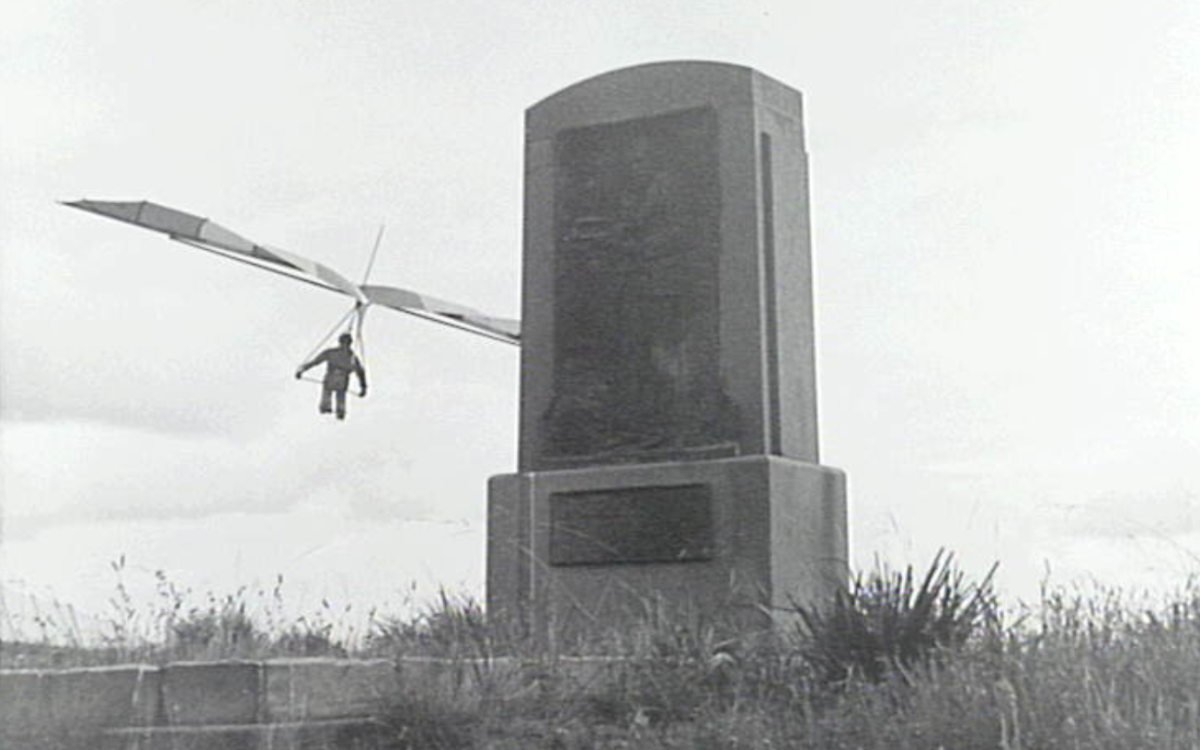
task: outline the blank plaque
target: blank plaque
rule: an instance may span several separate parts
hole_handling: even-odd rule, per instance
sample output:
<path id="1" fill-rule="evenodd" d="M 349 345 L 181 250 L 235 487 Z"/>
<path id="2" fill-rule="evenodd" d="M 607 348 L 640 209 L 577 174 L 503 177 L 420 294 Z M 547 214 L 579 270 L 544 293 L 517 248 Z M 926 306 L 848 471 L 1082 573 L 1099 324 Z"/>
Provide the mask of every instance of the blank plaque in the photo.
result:
<path id="1" fill-rule="evenodd" d="M 552 565 L 581 565 L 705 561 L 715 557 L 711 489 L 703 484 L 680 485 L 553 493 L 550 497 L 550 561 Z"/>

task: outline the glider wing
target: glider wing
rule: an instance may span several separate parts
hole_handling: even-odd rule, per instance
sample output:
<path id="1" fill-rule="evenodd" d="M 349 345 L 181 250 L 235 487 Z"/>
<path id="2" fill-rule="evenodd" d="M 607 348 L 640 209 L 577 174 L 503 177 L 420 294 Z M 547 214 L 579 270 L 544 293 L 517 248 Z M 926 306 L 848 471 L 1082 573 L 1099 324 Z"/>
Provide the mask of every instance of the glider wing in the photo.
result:
<path id="1" fill-rule="evenodd" d="M 327 266 L 278 248 L 253 242 L 208 219 L 148 201 L 125 202 L 78 200 L 65 205 L 162 233 L 174 240 L 270 270 L 348 295 L 361 305 L 376 304 L 513 344 L 519 344 L 520 330 L 519 321 L 493 317 L 464 306 L 398 287 L 355 284 Z"/>
<path id="2" fill-rule="evenodd" d="M 350 296 L 363 303 L 367 301 L 358 286 L 326 266 L 280 249 L 259 244 L 249 240 L 208 219 L 147 201 L 121 202 L 80 200 L 65 205 L 162 233 L 175 240 L 209 249 L 297 275 Z"/>
<path id="3" fill-rule="evenodd" d="M 520 325 L 518 320 L 493 317 L 467 307 L 409 290 L 390 286 L 366 285 L 361 288 L 370 302 L 403 312 L 434 320 L 510 343 L 519 344 Z"/>

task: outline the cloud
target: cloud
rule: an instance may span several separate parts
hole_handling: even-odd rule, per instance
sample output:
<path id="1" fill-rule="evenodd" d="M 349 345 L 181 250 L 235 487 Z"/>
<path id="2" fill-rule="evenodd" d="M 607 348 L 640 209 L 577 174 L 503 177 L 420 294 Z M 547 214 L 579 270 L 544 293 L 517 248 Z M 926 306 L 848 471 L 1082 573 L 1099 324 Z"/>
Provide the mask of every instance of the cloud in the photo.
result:
<path id="1" fill-rule="evenodd" d="M 251 607 L 276 604 L 270 591 L 282 575 L 282 614 L 286 618 L 320 612 L 323 598 L 337 607 L 336 627 L 355 627 L 360 636 L 368 625 L 368 613 L 377 607 L 383 615 L 402 614 L 406 608 L 435 596 L 439 585 L 478 596 L 482 579 L 483 527 L 406 521 L 402 519 L 362 520 L 347 517 L 336 508 L 307 506 L 274 513 L 227 513 L 204 518 L 100 524 L 82 524 L 57 527 L 32 540 L 8 540 L 0 550 L 0 595 L 20 605 L 34 595 L 43 607 L 57 607 L 63 601 L 99 618 L 80 625 L 87 630 L 109 621 L 117 576 L 109 564 L 124 555 L 127 563 L 120 577 L 136 606 L 149 613 L 163 605 L 154 573 L 160 570 L 179 590 L 190 590 L 198 603 L 208 591 L 220 595 L 246 588 L 244 599 Z M 9 614 L 28 623 L 28 608 L 22 606 Z"/>
<path id="2" fill-rule="evenodd" d="M 12 423 L 66 423 L 73 422 L 92 423 L 156 433 L 181 433 L 203 435 L 218 435 L 228 430 L 229 425 L 220 423 L 211 412 L 182 409 L 166 410 L 153 408 L 143 403 L 100 401 L 88 398 L 83 394 L 72 394 L 47 397 L 44 393 L 15 388 L 7 391 L 6 402 L 0 405 L 0 420 Z"/>
<path id="3" fill-rule="evenodd" d="M 93 422 L 5 422 L 0 438 L 6 466 L 1 481 L 9 532 L 67 523 L 202 516 L 234 509 L 266 509 L 284 507 L 295 502 L 303 479 L 288 470 L 289 456 L 262 440 L 250 441 L 207 436 L 158 434 Z"/>
<path id="4" fill-rule="evenodd" d="M 247 389 L 236 400 L 211 405 L 199 431 L 146 430 L 136 421 L 121 424 L 89 419 L 7 420 L 0 424 L 0 450 L 5 462 L 0 478 L 8 536 L 28 538 L 59 526 L 209 518 L 228 512 L 273 513 L 308 505 L 336 508 L 350 518 L 365 520 L 425 519 L 431 522 L 459 523 L 483 512 L 488 475 L 511 470 L 515 431 L 514 405 L 502 383 L 480 383 L 478 372 L 469 368 L 441 373 L 442 382 L 413 389 L 391 363 L 383 363 L 371 398 L 351 401 L 349 420 L 341 423 L 316 413 L 317 388 L 292 382 L 281 394 L 257 397 Z M 236 430 L 224 423 L 241 409 L 266 408 L 272 415 L 263 426 L 252 420 Z M 163 412 L 148 411 L 150 425 L 162 425 Z M 400 362 L 403 367 L 426 368 L 428 363 Z"/>
<path id="5" fill-rule="evenodd" d="M 1188 489 L 1160 490 L 1149 489 L 1134 493 L 1111 493 L 1098 496 L 1086 502 L 1056 505 L 1058 512 L 1057 533 L 1067 536 L 1103 539 L 1122 539 L 1145 538 L 1174 545 L 1174 540 L 1192 535 L 1200 529 L 1200 495 Z M 1194 550 L 1200 560 L 1200 549 Z"/>

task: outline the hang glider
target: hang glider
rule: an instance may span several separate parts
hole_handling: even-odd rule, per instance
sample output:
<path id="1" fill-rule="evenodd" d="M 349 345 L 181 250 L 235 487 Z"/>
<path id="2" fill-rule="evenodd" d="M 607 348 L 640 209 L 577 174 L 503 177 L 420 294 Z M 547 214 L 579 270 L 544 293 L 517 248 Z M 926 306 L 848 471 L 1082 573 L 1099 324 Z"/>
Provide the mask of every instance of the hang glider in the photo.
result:
<path id="1" fill-rule="evenodd" d="M 520 345 L 520 322 L 515 320 L 490 316 L 465 306 L 399 287 L 355 283 L 325 265 L 278 248 L 253 242 L 208 219 L 148 201 L 124 202 L 81 200 L 62 204 L 164 234 L 172 240 L 352 297 L 359 312 L 372 305 L 378 305 L 504 342 Z"/>

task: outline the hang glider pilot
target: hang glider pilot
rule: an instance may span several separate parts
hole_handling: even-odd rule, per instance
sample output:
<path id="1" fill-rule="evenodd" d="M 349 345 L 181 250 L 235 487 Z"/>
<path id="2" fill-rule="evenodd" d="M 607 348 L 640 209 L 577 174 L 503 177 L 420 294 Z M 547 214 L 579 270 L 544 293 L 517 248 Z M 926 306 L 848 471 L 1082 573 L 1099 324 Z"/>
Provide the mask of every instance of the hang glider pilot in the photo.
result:
<path id="1" fill-rule="evenodd" d="M 320 414 L 331 413 L 331 402 L 336 400 L 336 415 L 339 420 L 345 419 L 346 407 L 346 394 L 352 373 L 357 376 L 360 387 L 360 397 L 365 397 L 367 392 L 366 373 L 359 359 L 352 350 L 353 336 L 349 333 L 343 333 L 339 338 L 339 346 L 325 350 L 310 361 L 300 366 L 294 375 L 298 380 L 309 369 L 323 363 L 326 367 L 322 385 L 322 392 L 319 407 Z"/>

